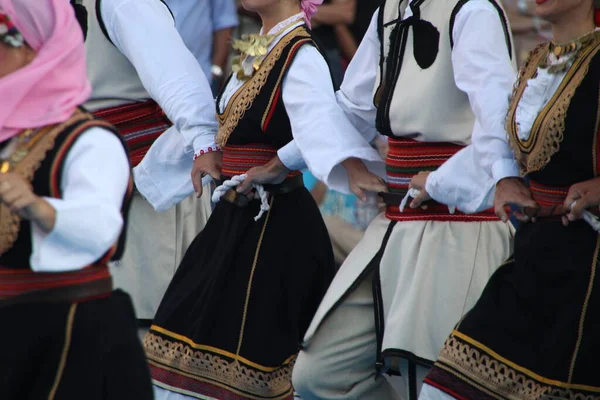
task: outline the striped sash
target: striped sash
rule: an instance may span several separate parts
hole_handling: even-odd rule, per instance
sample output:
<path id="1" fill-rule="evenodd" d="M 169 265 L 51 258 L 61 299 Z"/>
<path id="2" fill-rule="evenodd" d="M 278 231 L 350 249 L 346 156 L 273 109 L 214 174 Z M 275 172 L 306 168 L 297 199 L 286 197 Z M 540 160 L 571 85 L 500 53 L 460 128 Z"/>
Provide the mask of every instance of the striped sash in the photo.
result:
<path id="1" fill-rule="evenodd" d="M 143 102 L 123 105 L 105 109 L 98 110 L 93 113 L 96 117 L 104 119 L 114 125 L 123 137 L 130 151 L 130 159 L 133 167 L 139 164 L 155 140 L 166 130 L 172 125 L 158 104 L 153 99 Z"/>
<path id="2" fill-rule="evenodd" d="M 223 149 L 222 174 L 225 178 L 246 173 L 251 168 L 264 165 L 277 155 L 277 148 L 266 144 L 250 144 L 248 145 L 226 145 Z M 294 177 L 300 175 L 301 171 L 291 171 L 287 178 Z"/>
<path id="3" fill-rule="evenodd" d="M 404 197 L 409 189 L 409 184 L 413 176 L 422 171 L 434 171 L 464 146 L 441 142 L 421 142 L 410 139 L 394 138 L 389 138 L 389 151 L 386 160 L 386 168 L 389 191 Z M 433 201 L 428 201 L 426 211 L 420 208 L 414 209 L 407 207 L 401 213 L 398 206 L 392 205 L 387 207 L 386 216 L 390 219 L 400 221 L 423 220 L 452 221 L 498 221 L 492 209 L 476 214 L 464 214 L 457 211 L 451 215 L 447 206 Z"/>
<path id="4" fill-rule="evenodd" d="M 105 282 L 110 282 L 111 278 L 107 265 L 96 265 L 71 272 L 60 272 L 56 273 L 42 272 L 35 272 L 29 269 L 14 269 L 0 266 L 0 303 L 5 301 L 9 302 L 18 297 L 36 297 L 43 300 L 43 293 L 50 293 L 58 299 L 59 297 L 72 298 L 73 296 L 68 293 L 70 291 L 87 297 L 103 295 L 109 295 L 112 289 L 110 285 L 107 287 L 93 284 Z M 97 287 L 103 287 L 102 291 L 98 291 Z M 52 298 L 48 298 L 47 301 L 52 301 Z M 61 296 L 66 293 L 68 296 Z"/>

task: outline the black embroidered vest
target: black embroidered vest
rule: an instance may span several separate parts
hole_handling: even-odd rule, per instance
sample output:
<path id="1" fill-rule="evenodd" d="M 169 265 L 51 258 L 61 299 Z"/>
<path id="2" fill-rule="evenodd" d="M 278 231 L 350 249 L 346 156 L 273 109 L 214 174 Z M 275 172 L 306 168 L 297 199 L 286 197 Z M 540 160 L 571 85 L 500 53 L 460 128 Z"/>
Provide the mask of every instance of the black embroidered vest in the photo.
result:
<path id="1" fill-rule="evenodd" d="M 79 137 L 91 127 L 101 127 L 114 133 L 125 146 L 119 134 L 107 123 L 96 119 L 90 114 L 78 110 L 70 120 L 58 127 L 41 128 L 42 130 L 62 129 L 56 135 L 52 147 L 48 149 L 33 175 L 32 184 L 34 193 L 40 197 L 61 198 L 62 194 L 60 189 L 62 174 L 65 162 L 70 150 Z M 0 255 L 0 266 L 15 269 L 31 269 L 30 260 L 32 249 L 31 231 L 32 227 L 29 221 L 21 219 L 16 238 L 8 250 Z M 118 242 L 101 260 L 119 259 L 122 255 L 124 249 L 128 210 L 129 210 L 132 188 L 132 179 L 123 202 L 122 211 L 124 226 Z M 3 229 L 9 217 L 4 211 L 0 216 Z M 102 170 L 102 165 L 98 165 L 98 169 Z M 8 230 L 2 229 L 3 234 Z"/>

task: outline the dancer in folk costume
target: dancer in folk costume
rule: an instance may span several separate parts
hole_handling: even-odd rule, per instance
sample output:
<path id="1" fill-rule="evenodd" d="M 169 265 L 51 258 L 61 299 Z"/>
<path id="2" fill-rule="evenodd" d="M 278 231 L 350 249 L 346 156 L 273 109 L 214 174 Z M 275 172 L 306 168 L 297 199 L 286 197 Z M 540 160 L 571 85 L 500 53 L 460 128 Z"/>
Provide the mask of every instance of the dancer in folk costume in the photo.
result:
<path id="1" fill-rule="evenodd" d="M 493 275 L 476 305 L 456 326 L 439 355 L 437 363 L 427 377 L 422 395 L 423 399 L 599 399 L 600 395 L 600 376 L 594 365 L 600 354 L 600 323 L 597 318 L 600 302 L 598 293 L 600 238 L 597 217 L 600 200 L 600 146 L 599 135 L 600 113 L 600 29 L 594 26 L 594 0 L 547 0 L 537 2 L 536 13 L 552 23 L 554 41 L 537 47 L 522 68 L 510 103 L 506 127 L 508 138 L 505 148 L 511 147 L 525 179 L 512 178 L 499 181 L 495 200 L 499 212 L 506 203 L 524 206 L 533 198 L 537 204 L 524 212 L 535 221 L 520 224 L 516 234 L 514 255 Z"/>
<path id="2" fill-rule="evenodd" d="M 138 338 L 132 302 L 124 292 L 113 290 L 107 262 L 119 258 L 123 252 L 124 234 L 132 188 L 131 173 L 125 146 L 113 127 L 78 108 L 89 97 L 91 90 L 86 74 L 83 37 L 70 4 L 63 0 L 0 0 L 0 317 L 3 322 L 0 339 L 4 347 L 0 361 L 0 396 L 6 400 L 35 399 L 152 399 L 151 380 L 141 344 Z"/>
<path id="3" fill-rule="evenodd" d="M 495 182 L 514 173 L 514 163 L 504 161 L 512 156 L 493 140 L 475 138 L 501 132 L 515 73 L 509 28 L 502 7 L 494 0 L 449 1 L 433 0 L 392 1 L 387 0 L 374 16 L 368 31 L 346 74 L 345 81 L 337 95 L 339 103 L 369 142 L 379 133 L 389 136 L 389 154 L 385 161 L 389 193 L 382 193 L 388 208 L 368 228 L 363 239 L 342 265 L 308 329 L 294 372 L 294 386 L 303 399 L 390 399 L 399 397 L 381 373 L 402 374 L 406 379 L 410 399 L 416 398 L 421 382 L 455 323 L 477 300 L 487 281 L 500 263 L 510 256 L 512 227 L 495 216 L 490 201 Z M 333 165 L 341 160 L 336 153 L 345 146 L 346 136 L 327 132 L 317 146 L 299 137 L 295 140 L 315 175 L 334 189 L 347 190 L 348 185 Z M 490 175 L 474 165 L 481 154 L 494 168 Z M 409 193 L 413 198 L 404 208 L 403 200 L 408 197 L 409 185 L 421 191 Z M 350 188 L 361 193 L 352 172 L 349 176 Z M 436 201 L 420 204 L 431 196 Z"/>
<path id="4" fill-rule="evenodd" d="M 258 186 L 255 193 L 247 193 L 248 184 L 260 181 L 246 181 L 236 190 L 221 186 L 216 189 L 216 197 L 222 196 L 205 228 L 190 246 L 160 306 L 153 324 L 144 342 L 151 369 L 157 399 L 198 398 L 236 399 L 289 399 L 294 395 L 291 380 L 292 370 L 303 336 L 335 272 L 333 253 L 326 229 L 318 208 L 303 184 L 300 169 L 304 164 L 291 140 L 302 136 L 311 141 L 326 132 L 350 132 L 354 129 L 337 103 L 330 74 L 324 58 L 314 44 L 307 24 L 315 9 L 315 0 L 243 0 L 244 7 L 259 14 L 263 22 L 263 32 L 233 44 L 243 55 L 233 62 L 233 72 L 217 100 L 219 130 L 209 137 L 222 148 L 222 152 L 208 152 L 197 159 L 202 171 L 232 186 L 244 179 L 243 174 L 256 165 L 274 180 L 275 184 Z M 348 140 L 348 149 L 339 154 L 346 159 L 354 153 L 353 140 Z M 368 154 L 378 155 L 374 149 L 369 148 Z"/>
<path id="5" fill-rule="evenodd" d="M 193 183 L 190 178 L 194 157 L 214 147 L 213 141 L 202 140 L 204 133 L 215 130 L 214 102 L 208 82 L 198 62 L 185 46 L 176 28 L 173 16 L 162 0 L 79 0 L 87 11 L 86 49 L 88 61 L 88 74 L 93 90 L 91 98 L 84 106 L 96 115 L 114 124 L 123 136 L 130 150 L 136 188 L 132 202 L 127 246 L 122 260 L 111 267 L 117 285 L 132 295 L 138 318 L 149 324 L 188 245 L 203 227 L 211 211 L 209 194 L 196 199 L 202 191 L 201 174 L 194 170 Z M 174 197 L 172 192 L 179 192 L 180 196 Z"/>

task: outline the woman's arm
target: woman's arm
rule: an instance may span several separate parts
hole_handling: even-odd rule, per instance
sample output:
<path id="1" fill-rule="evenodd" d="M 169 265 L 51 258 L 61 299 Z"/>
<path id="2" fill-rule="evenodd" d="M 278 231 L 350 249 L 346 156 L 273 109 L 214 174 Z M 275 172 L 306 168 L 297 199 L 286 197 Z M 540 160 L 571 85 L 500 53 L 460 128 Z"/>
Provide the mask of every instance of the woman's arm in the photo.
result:
<path id="1" fill-rule="evenodd" d="M 356 0 L 334 0 L 332 4 L 322 5 L 318 7 L 317 12 L 312 18 L 312 20 L 315 24 L 328 25 L 344 24 L 348 25 L 354 22 L 356 10 Z"/>
<path id="2" fill-rule="evenodd" d="M 91 264 L 101 258 L 117 241 L 123 227 L 123 219 L 121 213 L 122 204 L 129 184 L 130 170 L 128 159 L 124 147 L 116 136 L 102 128 L 92 128 L 82 134 L 73 145 L 66 158 L 61 178 L 62 199 L 50 198 L 41 198 L 55 211 L 55 223 L 51 226 L 46 226 L 33 220 L 32 238 L 33 252 L 31 259 L 32 268 L 39 272 L 52 272 L 77 270 Z"/>

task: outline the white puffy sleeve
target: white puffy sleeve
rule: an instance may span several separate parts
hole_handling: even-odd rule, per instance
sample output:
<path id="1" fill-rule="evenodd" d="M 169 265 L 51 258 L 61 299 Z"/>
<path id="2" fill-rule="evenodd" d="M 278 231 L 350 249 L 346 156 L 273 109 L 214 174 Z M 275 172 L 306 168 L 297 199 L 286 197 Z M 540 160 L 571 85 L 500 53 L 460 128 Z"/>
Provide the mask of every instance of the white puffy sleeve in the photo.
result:
<path id="1" fill-rule="evenodd" d="M 45 233 L 32 223 L 32 238 L 33 252 L 30 258 L 32 269 L 37 272 L 51 272 L 72 271 L 88 266 L 102 257 L 117 241 L 123 226 L 123 219 L 121 213 L 122 203 L 129 184 L 130 170 L 128 158 L 122 144 L 114 134 L 100 127 L 93 127 L 81 134 L 68 152 L 62 172 L 60 189 L 62 193 L 62 199 L 45 198 L 56 211 L 56 221 L 52 232 Z"/>
<path id="2" fill-rule="evenodd" d="M 161 107 L 183 137 L 183 141 L 191 162 L 194 153 L 213 144 L 217 129 L 214 100 L 209 84 L 198 62 L 185 45 L 175 26 L 174 21 L 168 9 L 160 0 L 102 0 L 101 11 L 109 36 L 116 47 L 125 55 L 135 68 L 146 90 Z"/>
<path id="3" fill-rule="evenodd" d="M 496 183 L 503 178 L 519 175 L 518 168 L 508 144 L 505 121 L 509 103 L 509 98 L 516 76 L 514 63 L 510 59 L 503 27 L 497 10 L 486 0 L 473 0 L 464 5 L 457 15 L 453 32 L 454 46 L 452 54 L 455 81 L 458 87 L 467 94 L 476 119 L 472 137 L 472 144 L 458 153 L 445 163 L 428 177 L 426 189 L 436 201 L 455 207 L 466 213 L 478 212 L 491 207 Z"/>
<path id="4" fill-rule="evenodd" d="M 353 125 L 337 101 L 328 67 L 323 57 L 315 47 L 305 45 L 298 52 L 283 82 L 282 93 L 284 103 L 290 119 L 295 145 L 312 173 L 331 188 L 344 193 L 349 193 L 347 173 L 340 163 L 349 158 L 354 157 L 362 159 L 370 170 L 380 176 L 384 176 L 385 168 L 383 161 L 377 152 Z"/>
<path id="5" fill-rule="evenodd" d="M 509 147 L 505 124 L 510 95 L 516 78 L 515 62 L 510 60 L 506 44 L 506 39 L 500 16 L 492 4 L 486 0 L 476 0 L 467 2 L 457 15 L 453 32 L 454 46 L 452 54 L 455 81 L 458 87 L 467 94 L 476 117 L 476 124 L 471 138 L 479 165 L 497 182 L 506 177 L 519 176 L 519 171 L 512 152 Z"/>
<path id="6" fill-rule="evenodd" d="M 348 118 L 365 139 L 371 143 L 379 134 L 376 128 L 377 109 L 374 103 L 374 95 L 380 56 L 380 43 L 377 31 L 377 23 L 378 9 L 373 16 L 367 31 L 355 55 L 347 68 L 343 82 L 339 90 L 336 94 L 338 102 Z"/>

